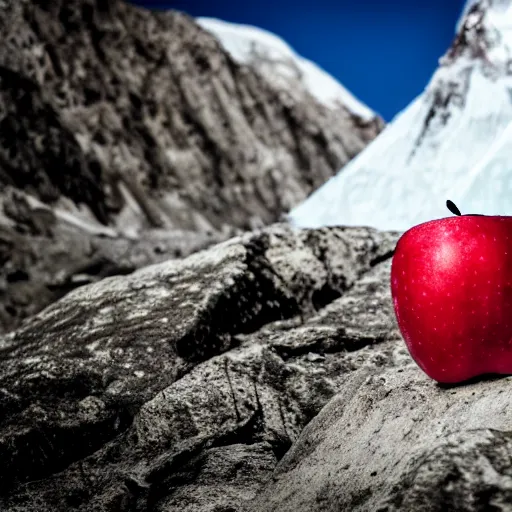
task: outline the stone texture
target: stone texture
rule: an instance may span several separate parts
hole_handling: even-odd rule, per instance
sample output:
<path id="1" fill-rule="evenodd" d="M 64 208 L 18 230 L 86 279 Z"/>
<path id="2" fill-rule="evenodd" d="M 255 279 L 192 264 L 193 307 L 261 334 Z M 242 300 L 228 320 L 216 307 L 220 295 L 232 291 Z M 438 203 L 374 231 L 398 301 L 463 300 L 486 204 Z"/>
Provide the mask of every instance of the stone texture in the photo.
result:
<path id="1" fill-rule="evenodd" d="M 271 482 L 247 510 L 253 512 L 267 511 L 322 512 L 342 510 L 392 512 L 404 510 L 421 512 L 510 510 L 512 486 L 512 460 L 511 415 L 509 392 L 511 377 L 481 380 L 456 387 L 439 386 L 429 379 L 407 357 L 400 368 L 362 369 L 355 371 L 345 382 L 341 390 L 305 428 L 297 442 L 280 462 Z"/>
<path id="2" fill-rule="evenodd" d="M 363 120 L 343 109 L 328 109 L 305 92 L 293 97 L 274 87 L 252 68 L 238 65 L 225 53 L 218 41 L 186 15 L 176 12 L 151 12 L 117 0 L 75 0 L 65 1 L 5 0 L 0 3 L 0 30 L 3 42 L 0 52 L 0 259 L 7 266 L 0 271 L 0 330 L 8 330 L 64 293 L 61 287 L 54 292 L 55 273 L 71 275 L 77 265 L 94 267 L 98 260 L 108 260 L 109 273 L 139 267 L 138 254 L 143 252 L 148 263 L 190 253 L 245 230 L 273 223 L 358 153 L 383 127 L 380 119 Z M 96 237 L 115 237 L 116 255 L 130 248 L 122 263 L 108 253 L 109 246 Z M 164 256 L 152 252 L 163 237 Z M 51 264 L 45 257 L 52 250 Z"/>
<path id="3" fill-rule="evenodd" d="M 411 360 L 395 324 L 389 288 L 390 260 L 398 235 L 357 227 L 299 231 L 282 224 L 230 239 L 184 259 L 171 260 L 80 287 L 24 322 L 17 330 L 0 338 L 0 510 L 19 512 L 101 511 L 106 512 L 237 512 L 434 511 L 479 512 L 510 509 L 512 483 L 512 448 L 509 388 L 511 377 L 480 379 L 458 386 L 441 386 L 428 379 Z"/>
<path id="4" fill-rule="evenodd" d="M 247 207 L 257 218 L 265 210 L 276 209 L 268 197 L 258 198 L 254 187 L 265 185 L 259 192 L 265 196 L 277 191 L 268 185 L 280 174 L 291 182 L 285 187 L 278 187 L 280 195 L 308 192 L 364 146 L 379 129 L 367 133 L 358 129 L 357 119 L 349 119 L 324 109 L 306 96 L 290 105 L 253 71 L 236 65 L 226 56 L 214 39 L 187 17 L 178 13 L 152 13 L 117 2 L 75 1 L 69 2 L 4 2 L 1 23 L 6 35 L 0 61 L 4 66 L 2 79 L 5 176 L 21 185 L 43 188 L 34 178 L 46 186 L 39 194 L 54 199 L 61 194 L 95 208 L 105 194 L 114 213 L 120 207 L 114 184 L 117 177 L 129 182 L 129 173 L 139 174 L 142 191 L 154 202 L 158 193 L 174 193 L 173 212 L 158 212 L 172 222 L 200 228 L 205 224 L 248 223 Z M 148 221 L 158 223 L 158 215 L 147 211 Z M 180 201 L 185 203 L 182 213 L 190 219 L 179 219 Z M 280 211 L 272 211 L 267 216 L 273 220 Z M 190 210 L 203 218 L 194 220 Z M 17 136 L 17 147 L 13 148 L 13 135 Z M 344 147 L 343 138 L 350 141 L 349 147 Z M 235 210 L 239 219 L 229 218 Z M 289 197 L 283 197 L 284 202 L 295 201 Z M 55 170 L 64 167 L 65 175 Z M 191 204 L 201 197 L 203 203 Z"/>
<path id="5" fill-rule="evenodd" d="M 254 234 L 246 234 L 180 260 L 171 260 L 122 276 L 111 277 L 77 289 L 26 321 L 17 331 L 0 338 L 0 509 L 12 511 L 100 510 L 105 511 L 240 511 L 269 480 L 274 468 L 305 427 L 356 369 L 401 364 L 404 348 L 389 343 L 397 338 L 389 297 L 389 261 L 398 235 L 361 228 L 334 228 L 315 231 L 296 231 L 284 225 L 277 225 Z"/>
<path id="6" fill-rule="evenodd" d="M 76 288 L 112 275 L 127 274 L 148 264 L 186 256 L 228 237 L 230 231 L 206 233 L 194 231 L 154 229 L 142 232 L 136 237 L 120 236 L 108 228 L 81 222 L 76 223 L 77 218 L 64 216 L 64 212 L 55 212 L 42 203 L 32 201 L 30 196 L 8 186 L 0 195 L 0 205 L 8 215 L 3 218 L 9 223 L 2 225 L 0 212 L 0 332 L 8 331 L 19 325 L 22 321 Z"/>

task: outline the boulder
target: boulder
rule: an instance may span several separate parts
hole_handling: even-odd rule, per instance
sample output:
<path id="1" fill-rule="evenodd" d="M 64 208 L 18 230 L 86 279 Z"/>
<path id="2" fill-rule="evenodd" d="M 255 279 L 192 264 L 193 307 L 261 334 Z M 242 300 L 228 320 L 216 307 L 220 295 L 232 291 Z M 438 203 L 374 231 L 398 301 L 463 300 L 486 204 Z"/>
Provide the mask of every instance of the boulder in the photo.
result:
<path id="1" fill-rule="evenodd" d="M 171 260 L 80 287 L 24 322 L 19 329 L 0 338 L 0 509 L 12 511 L 174 511 L 197 512 L 241 511 L 270 479 L 276 465 L 326 403 L 342 389 L 353 372 L 403 364 L 405 348 L 393 342 L 398 337 L 389 296 L 389 263 L 398 235 L 364 228 L 332 228 L 313 231 L 296 231 L 285 225 L 276 225 L 258 232 L 242 235 L 182 259 Z"/>
<path id="2" fill-rule="evenodd" d="M 509 510 L 512 499 L 512 412 L 510 406 L 510 388 L 512 377 L 482 379 L 458 386 L 441 386 L 430 380 L 405 353 L 400 363 L 387 361 L 383 367 L 358 368 L 345 380 L 338 393 L 305 428 L 296 442 L 280 461 L 271 479 L 246 510 L 252 512 L 337 512 L 341 510 L 387 512 L 407 511 L 430 512 L 458 511 L 463 512 L 481 512 L 493 510 Z M 390 341 L 387 350 L 404 346 L 402 341 Z"/>

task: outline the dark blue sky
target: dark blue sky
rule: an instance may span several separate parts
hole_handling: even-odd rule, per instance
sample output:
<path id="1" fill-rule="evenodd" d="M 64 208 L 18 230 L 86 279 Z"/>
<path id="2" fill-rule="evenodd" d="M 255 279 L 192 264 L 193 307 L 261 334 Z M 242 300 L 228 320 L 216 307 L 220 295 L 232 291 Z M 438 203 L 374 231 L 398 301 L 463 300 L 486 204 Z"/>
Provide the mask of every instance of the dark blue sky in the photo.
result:
<path id="1" fill-rule="evenodd" d="M 185 11 L 194 16 L 213 16 L 229 21 L 256 25 L 271 31 L 282 37 L 298 52 L 316 62 L 340 81 L 370 107 L 389 120 L 423 90 L 437 64 L 438 58 L 444 53 L 454 36 L 454 27 L 463 5 L 463 0 L 299 0 L 292 2 L 276 0 L 258 0 L 254 2 L 239 0 L 198 0 L 150 1 L 138 0 L 133 3 L 149 7 L 174 8 Z"/>

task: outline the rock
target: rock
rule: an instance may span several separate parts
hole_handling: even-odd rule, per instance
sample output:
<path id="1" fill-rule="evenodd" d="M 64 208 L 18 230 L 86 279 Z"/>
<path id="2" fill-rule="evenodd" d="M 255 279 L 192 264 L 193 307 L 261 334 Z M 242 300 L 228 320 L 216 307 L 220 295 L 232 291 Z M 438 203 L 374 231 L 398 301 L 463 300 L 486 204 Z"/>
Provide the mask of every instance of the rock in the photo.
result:
<path id="1" fill-rule="evenodd" d="M 345 381 L 340 391 L 306 427 L 297 442 L 279 463 L 272 480 L 247 510 L 252 511 L 300 512 L 333 511 L 342 510 L 392 512 L 402 510 L 424 512 L 509 510 L 512 493 L 512 441 L 510 430 L 512 416 L 508 395 L 512 377 L 483 380 L 455 387 L 440 386 L 429 379 L 407 357 L 400 368 L 358 369 Z M 394 346 L 402 342 L 387 342 Z"/>
<path id="2" fill-rule="evenodd" d="M 84 281 L 71 275 L 76 266 L 97 267 L 97 260 L 108 260 L 109 274 L 139 267 L 136 253 L 143 252 L 146 264 L 185 255 L 240 232 L 275 222 L 359 152 L 383 127 L 377 119 L 363 119 L 346 111 L 330 109 L 306 93 L 290 102 L 284 90 L 276 90 L 255 69 L 235 63 L 215 38 L 187 16 L 178 12 L 153 12 L 116 0 L 75 0 L 65 1 L 5 0 L 0 3 L 0 30 L 3 35 L 0 59 L 0 254 L 8 269 L 0 271 L 0 330 L 8 331 L 64 293 L 62 287 L 55 293 L 55 274 L 69 276 L 66 292 Z M 109 246 L 95 237 L 114 237 L 117 255 L 129 246 L 129 254 L 121 262 L 105 253 Z M 158 239 L 165 238 L 165 254 L 152 254 Z M 49 250 L 52 254 L 51 263 L 45 259 Z"/>
<path id="3" fill-rule="evenodd" d="M 78 288 L 25 322 L 17 331 L 0 338 L 0 456 L 0 509 L 12 511 L 171 511 L 200 512 L 240 511 L 270 478 L 273 469 L 307 425 L 358 369 L 401 364 L 404 348 L 389 344 L 397 335 L 389 298 L 389 263 L 398 235 L 364 228 L 336 228 L 298 232 L 283 224 L 252 234 L 245 234 L 180 260 L 171 260 L 121 276 L 112 277 Z"/>
<path id="4" fill-rule="evenodd" d="M 205 233 L 195 231 L 151 229 L 135 237 L 120 236 L 111 230 L 82 222 L 71 216 L 65 216 L 63 212 L 56 212 L 41 203 L 35 202 L 28 195 L 8 186 L 0 195 L 0 203 L 8 213 L 7 224 L 0 223 L 0 333 L 12 330 L 26 318 L 38 312 L 70 291 L 83 285 L 113 275 L 128 274 L 145 265 L 174 258 L 181 258 L 229 237 L 230 231 Z"/>
<path id="5" fill-rule="evenodd" d="M 0 24 L 6 40 L 0 55 L 0 103 L 2 107 L 1 182 L 27 190 L 44 201 L 54 203 L 63 197 L 88 208 L 97 220 L 125 228 L 128 220 L 140 230 L 148 226 L 187 229 L 220 229 L 225 224 L 249 229 L 260 223 L 272 223 L 359 152 L 382 129 L 371 120 L 363 122 L 355 115 L 340 115 L 304 93 L 303 100 L 289 104 L 281 91 L 275 91 L 255 70 L 234 63 L 213 36 L 201 28 L 192 19 L 178 12 L 151 12 L 117 0 L 107 3 L 97 0 L 44 2 L 8 0 L 0 12 Z"/>
<path id="6" fill-rule="evenodd" d="M 189 462 L 178 472 L 179 477 L 175 479 L 177 489 L 167 498 L 163 500 L 157 510 L 193 512 L 232 512 L 237 510 L 236 504 L 246 502 L 255 496 L 263 484 L 269 479 L 276 464 L 276 458 L 269 443 L 237 444 L 208 449 L 199 456 Z M 182 484 L 184 478 L 193 484 Z"/>

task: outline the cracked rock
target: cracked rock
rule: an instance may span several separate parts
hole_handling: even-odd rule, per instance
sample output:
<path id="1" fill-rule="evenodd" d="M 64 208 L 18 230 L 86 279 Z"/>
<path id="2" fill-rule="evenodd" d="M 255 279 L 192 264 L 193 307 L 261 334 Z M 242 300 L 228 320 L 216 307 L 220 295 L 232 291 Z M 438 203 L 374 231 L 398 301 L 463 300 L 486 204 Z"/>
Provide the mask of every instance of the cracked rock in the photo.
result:
<path id="1" fill-rule="evenodd" d="M 403 354 L 389 342 L 397 337 L 389 296 L 389 260 L 398 236 L 365 228 L 331 228 L 314 231 L 298 231 L 281 224 L 256 233 L 243 235 L 183 259 L 150 266 L 126 276 L 111 277 L 73 291 L 24 323 L 18 330 L 0 339 L 0 455 L 0 509 L 19 511 L 122 510 L 203 511 L 238 510 L 256 496 L 278 462 L 300 436 L 304 427 L 342 387 L 347 377 L 358 369 L 402 364 Z M 367 313 L 369 304 L 375 304 L 375 313 Z"/>
<path id="2" fill-rule="evenodd" d="M 361 511 L 392 512 L 405 510 L 424 512 L 509 510 L 512 488 L 512 448 L 510 427 L 512 420 L 509 395 L 511 377 L 483 380 L 456 387 L 443 387 L 428 379 L 406 355 L 399 366 L 392 368 L 363 367 L 354 371 L 344 383 L 340 391 L 304 429 L 296 443 L 279 462 L 272 479 L 246 510 L 252 512 L 274 511 L 278 512 Z"/>

